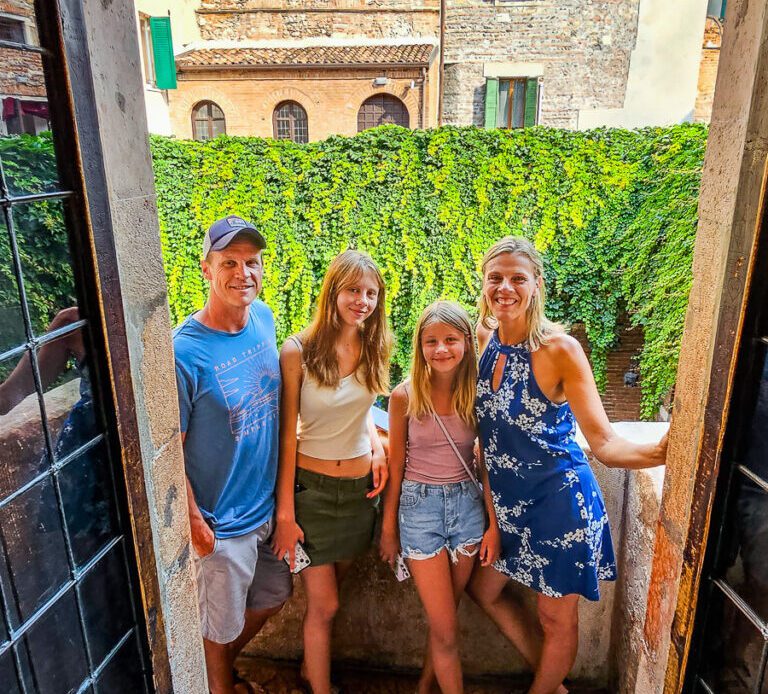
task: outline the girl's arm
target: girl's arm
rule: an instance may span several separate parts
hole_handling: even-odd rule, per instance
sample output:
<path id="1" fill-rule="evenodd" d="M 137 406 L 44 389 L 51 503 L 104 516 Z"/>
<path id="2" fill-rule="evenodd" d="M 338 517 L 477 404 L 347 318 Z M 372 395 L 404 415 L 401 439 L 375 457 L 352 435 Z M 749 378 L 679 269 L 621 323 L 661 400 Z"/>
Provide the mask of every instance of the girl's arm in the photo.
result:
<path id="1" fill-rule="evenodd" d="M 372 414 L 369 413 L 367 420 L 372 449 L 372 459 L 371 466 L 373 478 L 374 489 L 367 494 L 367 498 L 373 498 L 381 493 L 386 486 L 389 475 L 387 464 L 387 460 L 384 448 L 373 420 Z"/>
<path id="2" fill-rule="evenodd" d="M 567 335 L 561 335 L 556 337 L 547 349 L 550 353 L 550 363 L 558 369 L 564 394 L 588 443 L 593 455 L 606 466 L 635 469 L 654 467 L 665 463 L 667 446 L 667 434 L 657 444 L 635 444 L 618 435 L 613 431 L 600 399 L 589 362 L 580 344 L 573 338 Z"/>
<path id="3" fill-rule="evenodd" d="M 393 391 L 389 401 L 389 470 L 390 480 L 384 494 L 381 537 L 380 542 L 380 557 L 392 566 L 400 549 L 398 526 L 399 501 L 404 473 L 407 436 L 407 397 L 404 386 L 400 385 Z"/>
<path id="4" fill-rule="evenodd" d="M 488 526 L 483 536 L 479 553 L 479 559 L 482 566 L 487 566 L 491 565 L 498 559 L 500 552 L 500 534 L 489 482 L 488 472 L 484 460 L 482 441 L 479 447 L 477 471 L 479 479 L 483 487 L 484 503 L 488 519 Z"/>
<path id="5" fill-rule="evenodd" d="M 295 544 L 304 540 L 303 532 L 296 522 L 295 516 L 294 493 L 296 470 L 297 432 L 302 374 L 301 352 L 291 339 L 284 343 L 280 355 L 280 364 L 282 381 L 280 415 L 280 448 L 276 495 L 276 527 L 271 547 L 280 559 L 288 552 L 291 569 L 295 566 Z"/>

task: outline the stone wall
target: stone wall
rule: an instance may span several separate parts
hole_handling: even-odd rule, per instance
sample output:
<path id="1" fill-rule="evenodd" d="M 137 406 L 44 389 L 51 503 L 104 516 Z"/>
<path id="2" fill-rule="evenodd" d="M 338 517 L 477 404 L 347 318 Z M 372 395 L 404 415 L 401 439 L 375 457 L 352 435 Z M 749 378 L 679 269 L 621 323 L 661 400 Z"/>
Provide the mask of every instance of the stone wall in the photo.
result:
<path id="1" fill-rule="evenodd" d="M 144 533 L 150 525 L 155 566 L 145 568 L 146 556 L 138 556 L 140 574 L 156 571 L 160 603 L 151 607 L 149 630 L 162 623 L 174 692 L 195 693 L 207 691 L 202 643 L 190 549 L 190 537 L 169 311 L 160 244 L 154 184 L 145 114 L 139 48 L 137 40 L 133 0 L 83 0 L 90 70 L 78 79 L 92 78 L 93 107 L 97 124 L 101 159 L 86 161 L 86 186 L 91 172 L 103 166 L 105 189 L 88 192 L 94 226 L 105 224 L 113 242 L 119 274 L 116 278 L 108 268 L 101 268 L 101 279 L 113 300 L 116 285 L 126 332 L 115 341 L 126 346 L 126 362 L 119 365 L 122 374 L 129 370 L 133 411 L 121 411 L 118 418 L 134 418 L 139 455 L 123 462 L 132 468 L 125 473 L 143 479 L 147 500 L 135 499 L 131 511 L 132 522 Z M 108 336 L 121 328 L 114 325 L 104 325 Z"/>
<path id="2" fill-rule="evenodd" d="M 604 0 L 588 3 L 583 0 L 571 0 L 492 4 L 483 0 L 452 0 L 448 5 L 446 21 L 445 58 L 444 124 L 483 125 L 484 85 L 483 64 L 498 62 L 528 63 L 543 68 L 540 123 L 548 126 L 577 128 L 579 110 L 586 108 L 617 108 L 623 105 L 631 52 L 635 44 L 640 0 Z"/>
<path id="3" fill-rule="evenodd" d="M 622 657 L 637 647 L 638 610 L 644 605 L 656 519 L 652 508 L 658 508 L 659 482 L 648 484 L 648 473 L 634 473 L 605 467 L 592 460 L 592 466 L 605 497 L 617 559 L 621 573 L 619 583 L 602 582 L 600 602 L 581 601 L 580 610 L 580 649 L 571 676 L 581 681 L 603 686 L 626 680 Z M 399 583 L 373 551 L 355 564 L 342 589 L 340 610 L 334 626 L 334 658 L 340 661 L 382 668 L 418 669 L 421 665 L 426 637 L 426 620 L 412 581 Z M 527 672 L 527 667 L 519 655 L 475 605 L 465 598 L 460 609 L 462 664 L 467 674 L 517 674 Z M 298 660 L 301 655 L 301 619 L 306 603 L 299 578 L 294 582 L 296 593 L 277 618 L 270 621 L 260 635 L 247 647 L 246 654 L 261 657 Z M 658 440 L 667 424 L 625 423 L 616 426 L 620 433 L 635 441 Z M 525 607 L 531 616 L 535 613 L 535 593 L 512 581 L 505 590 Z M 631 506 L 624 507 L 627 490 L 631 490 Z M 622 632 L 611 626 L 616 619 L 622 624 Z M 657 481 L 663 477 L 663 469 L 654 472 Z M 633 600 L 630 606 L 623 604 L 626 598 Z"/>
<path id="4" fill-rule="evenodd" d="M 197 15 L 202 38 L 211 40 L 232 39 L 270 39 L 305 38 L 321 36 L 336 37 L 364 36 L 371 38 L 416 37 L 435 37 L 439 35 L 439 0 L 419 0 L 412 2 L 401 0 L 385 0 L 375 3 L 370 0 L 312 0 L 304 3 L 293 0 L 247 0 L 241 3 L 230 0 L 203 0 Z"/>
<path id="5" fill-rule="evenodd" d="M 11 96 L 20 98 L 31 97 L 46 97 L 41 58 L 38 54 L 0 48 L 0 97 Z M 33 0 L 0 0 L 0 13 L 12 15 L 25 19 L 27 39 L 31 44 L 37 44 L 37 32 L 34 22 Z"/>

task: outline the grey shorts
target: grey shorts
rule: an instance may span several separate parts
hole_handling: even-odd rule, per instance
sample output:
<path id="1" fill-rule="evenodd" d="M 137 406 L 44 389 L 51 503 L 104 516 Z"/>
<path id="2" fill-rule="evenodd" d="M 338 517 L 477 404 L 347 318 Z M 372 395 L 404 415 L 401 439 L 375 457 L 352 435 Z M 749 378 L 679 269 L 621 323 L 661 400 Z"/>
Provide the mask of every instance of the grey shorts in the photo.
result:
<path id="1" fill-rule="evenodd" d="M 274 526 L 271 520 L 243 536 L 228 538 L 216 538 L 213 552 L 201 558 L 195 557 L 194 564 L 197 578 L 198 598 L 203 638 L 221 644 L 233 642 L 240 634 L 244 626 L 246 609 L 259 610 L 278 607 L 292 595 L 292 577 L 286 562 L 277 558 L 268 544 Z"/>

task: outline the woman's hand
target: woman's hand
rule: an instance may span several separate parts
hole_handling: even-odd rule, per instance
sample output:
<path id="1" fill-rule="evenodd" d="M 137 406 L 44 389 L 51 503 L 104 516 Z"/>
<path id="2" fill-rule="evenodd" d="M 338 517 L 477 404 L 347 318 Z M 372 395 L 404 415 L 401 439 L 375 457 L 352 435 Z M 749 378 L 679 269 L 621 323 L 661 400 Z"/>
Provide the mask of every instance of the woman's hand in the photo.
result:
<path id="1" fill-rule="evenodd" d="M 296 544 L 304 541 L 304 534 L 300 527 L 295 520 L 278 520 L 271 544 L 272 549 L 276 556 L 282 560 L 288 554 L 290 570 L 293 571 L 295 564 L 295 550 Z"/>
<path id="2" fill-rule="evenodd" d="M 397 535 L 397 529 L 388 529 L 383 527 L 382 530 L 379 545 L 379 550 L 380 558 L 387 563 L 393 568 L 397 556 L 400 552 L 400 544 Z"/>
<path id="3" fill-rule="evenodd" d="M 483 535 L 479 552 L 479 558 L 481 566 L 490 566 L 498 559 L 501 549 L 501 538 L 499 529 L 495 523 L 492 523 Z"/>
<path id="4" fill-rule="evenodd" d="M 383 453 L 374 454 L 372 460 L 371 467 L 373 478 L 374 489 L 365 496 L 370 499 L 377 496 L 382 492 L 386 485 L 389 475 L 386 457 Z"/>
<path id="5" fill-rule="evenodd" d="M 666 461 L 668 446 L 669 430 L 667 430 L 653 450 L 651 456 L 654 461 L 654 465 L 664 465 Z"/>

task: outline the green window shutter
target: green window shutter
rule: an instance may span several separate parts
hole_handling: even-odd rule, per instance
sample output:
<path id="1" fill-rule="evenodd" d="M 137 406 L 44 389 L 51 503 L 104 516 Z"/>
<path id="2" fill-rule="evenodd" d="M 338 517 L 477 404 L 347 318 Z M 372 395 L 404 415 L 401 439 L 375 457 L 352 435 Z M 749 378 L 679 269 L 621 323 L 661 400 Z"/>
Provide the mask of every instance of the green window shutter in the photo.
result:
<path id="1" fill-rule="evenodd" d="M 485 108 L 485 116 L 484 127 L 489 129 L 497 127 L 498 93 L 499 80 L 496 78 L 487 78 L 486 83 Z"/>
<path id="2" fill-rule="evenodd" d="M 150 17 L 150 23 L 156 80 L 156 86 L 160 89 L 173 89 L 177 87 L 175 63 L 171 31 L 170 17 Z"/>
<path id="3" fill-rule="evenodd" d="M 527 79 L 525 97 L 525 103 L 524 126 L 529 127 L 537 124 L 539 90 L 537 78 Z"/>

